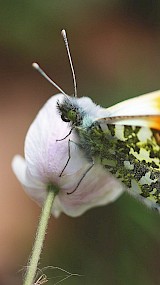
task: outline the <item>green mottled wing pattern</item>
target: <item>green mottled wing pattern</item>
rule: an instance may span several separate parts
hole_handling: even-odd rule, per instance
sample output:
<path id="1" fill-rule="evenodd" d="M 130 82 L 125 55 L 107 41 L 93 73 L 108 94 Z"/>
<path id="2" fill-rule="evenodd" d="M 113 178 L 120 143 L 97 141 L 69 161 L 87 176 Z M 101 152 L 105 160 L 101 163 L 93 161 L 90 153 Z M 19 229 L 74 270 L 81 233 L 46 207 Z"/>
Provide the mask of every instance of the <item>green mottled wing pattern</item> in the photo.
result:
<path id="1" fill-rule="evenodd" d="M 85 149 L 86 155 L 101 164 L 106 170 L 110 172 L 126 186 L 129 192 L 153 208 L 160 210 L 160 137 L 160 131 L 155 130 L 147 127 L 140 127 L 128 125 L 108 124 L 104 122 L 95 121 L 87 130 L 83 129 L 79 130 L 80 139 L 82 148 Z"/>

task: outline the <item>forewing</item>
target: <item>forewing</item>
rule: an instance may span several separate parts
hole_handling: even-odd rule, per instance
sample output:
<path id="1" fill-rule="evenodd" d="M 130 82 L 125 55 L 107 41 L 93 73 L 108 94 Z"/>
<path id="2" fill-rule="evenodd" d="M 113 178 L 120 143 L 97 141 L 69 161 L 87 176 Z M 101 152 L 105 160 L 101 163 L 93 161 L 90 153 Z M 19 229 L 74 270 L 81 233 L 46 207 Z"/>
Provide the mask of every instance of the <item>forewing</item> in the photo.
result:
<path id="1" fill-rule="evenodd" d="M 104 117 L 104 108 L 102 111 L 103 117 L 101 118 L 102 117 L 97 118 L 97 121 L 105 122 L 108 124 L 128 125 L 131 126 L 142 126 L 160 130 L 160 90 L 153 92 L 130 99 L 117 104 L 111 107 L 106 109 L 106 117 Z M 100 112 L 99 115 L 100 117 Z"/>
<path id="2" fill-rule="evenodd" d="M 127 116 L 146 115 L 159 115 L 160 113 L 160 90 L 159 90 L 157 91 L 156 91 L 149 93 L 130 99 L 124 101 L 106 109 L 107 117 L 120 116 Z M 104 113 L 104 108 L 102 111 L 103 115 Z M 104 116 L 105 115 L 101 116 L 104 117 Z"/>
<path id="3" fill-rule="evenodd" d="M 137 115 L 133 116 L 115 116 L 111 117 L 101 118 L 95 121 L 101 122 L 99 123 L 113 124 L 120 125 L 137 126 L 141 126 L 150 128 L 158 130 L 160 130 L 160 115 Z"/>

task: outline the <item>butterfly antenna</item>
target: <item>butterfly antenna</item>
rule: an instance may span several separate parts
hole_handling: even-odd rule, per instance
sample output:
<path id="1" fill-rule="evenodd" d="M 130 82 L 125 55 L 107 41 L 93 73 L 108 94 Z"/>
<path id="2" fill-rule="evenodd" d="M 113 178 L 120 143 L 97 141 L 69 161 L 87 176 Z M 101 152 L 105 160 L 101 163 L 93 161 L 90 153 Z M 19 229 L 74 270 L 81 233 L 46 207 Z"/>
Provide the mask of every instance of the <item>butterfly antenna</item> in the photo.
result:
<path id="1" fill-rule="evenodd" d="M 77 85 L 75 73 L 72 60 L 70 51 L 66 32 L 64 29 L 61 31 L 61 33 L 63 37 L 63 38 L 66 48 L 69 60 L 70 65 L 73 78 L 74 92 L 74 97 L 77 97 Z"/>
<path id="2" fill-rule="evenodd" d="M 37 63 L 32 63 L 33 68 L 37 70 L 45 79 L 48 79 L 46 80 L 50 83 L 58 90 L 63 94 L 66 96 L 68 95 L 53 81 L 40 67 Z"/>

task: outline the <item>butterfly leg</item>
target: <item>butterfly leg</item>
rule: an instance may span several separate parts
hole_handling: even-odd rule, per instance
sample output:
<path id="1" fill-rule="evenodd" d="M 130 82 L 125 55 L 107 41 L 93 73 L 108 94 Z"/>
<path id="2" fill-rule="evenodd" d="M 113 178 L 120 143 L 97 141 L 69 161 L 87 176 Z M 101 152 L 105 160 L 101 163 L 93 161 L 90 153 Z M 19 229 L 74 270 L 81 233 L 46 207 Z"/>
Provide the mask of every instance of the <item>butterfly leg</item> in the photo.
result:
<path id="1" fill-rule="evenodd" d="M 61 141 L 65 139 L 72 133 L 73 129 L 72 127 L 71 130 L 69 132 L 65 137 L 61 139 L 57 139 L 56 141 Z"/>
<path id="2" fill-rule="evenodd" d="M 81 182 L 89 171 L 91 170 L 94 165 L 94 161 L 92 160 L 91 159 L 91 163 L 88 168 L 82 176 L 78 182 L 76 187 L 75 188 L 72 192 L 68 192 L 67 194 L 69 195 L 74 193 L 77 189 L 79 186 Z M 77 143 L 69 139 L 68 142 L 68 158 L 66 163 L 59 176 L 60 177 L 62 176 L 64 171 L 68 164 L 71 158 L 71 146 L 70 148 L 71 143 L 73 143 L 77 145 L 78 145 Z"/>
<path id="3" fill-rule="evenodd" d="M 68 141 L 68 158 L 66 163 L 59 176 L 60 178 L 62 176 L 64 171 L 68 164 L 70 159 L 71 159 L 71 146 L 70 148 L 71 144 L 72 143 L 73 143 L 78 146 L 79 146 L 79 144 L 75 142 L 70 139 Z"/>
<path id="4" fill-rule="evenodd" d="M 68 158 L 66 163 L 59 176 L 60 177 L 61 177 L 64 171 L 68 164 L 71 157 L 71 150 L 70 146 L 71 142 L 74 142 L 69 139 L 68 142 Z"/>
<path id="5" fill-rule="evenodd" d="M 76 191 L 80 184 L 87 174 L 92 168 L 94 166 L 94 162 L 92 159 L 91 163 L 88 168 L 82 176 L 77 184 L 77 185 L 73 191 L 69 192 L 67 192 L 68 195 L 72 194 Z"/>

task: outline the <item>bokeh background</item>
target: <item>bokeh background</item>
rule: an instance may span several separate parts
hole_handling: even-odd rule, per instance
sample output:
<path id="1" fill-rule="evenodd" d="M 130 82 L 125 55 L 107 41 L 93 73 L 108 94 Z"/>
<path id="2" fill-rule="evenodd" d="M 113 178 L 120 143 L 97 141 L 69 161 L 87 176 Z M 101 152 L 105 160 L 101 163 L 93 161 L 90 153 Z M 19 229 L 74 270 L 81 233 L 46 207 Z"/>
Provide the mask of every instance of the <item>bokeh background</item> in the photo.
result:
<path id="1" fill-rule="evenodd" d="M 23 154 L 23 143 L 28 128 L 38 111 L 48 98 L 58 92 L 32 69 L 31 63 L 36 60 L 68 94 L 73 94 L 72 78 L 64 45 L 60 32 L 63 27 L 67 30 L 69 40 L 77 78 L 79 96 L 88 96 L 98 103 L 106 107 L 128 98 L 159 89 L 160 83 L 160 2 L 148 0 L 110 0 L 66 1 L 62 0 L 8 1 L 0 1 L 0 139 L 0 274 L 0 285 L 22 285 L 22 277 L 32 245 L 40 212 L 40 208 L 26 196 L 11 170 L 11 161 L 14 155 L 18 153 Z M 73 276 L 61 284 L 110 285 L 144 285 L 160 284 L 160 219 L 159 215 L 150 211 L 126 194 L 113 204 L 100 208 L 90 210 L 81 217 L 74 219 L 63 215 L 58 219 L 51 219 L 45 244 L 39 267 L 43 268 L 49 265 L 58 266 L 73 273 L 79 273 L 81 277 Z M 59 270 L 49 269 L 45 272 L 49 280 L 47 284 L 55 284 L 65 275 Z"/>

